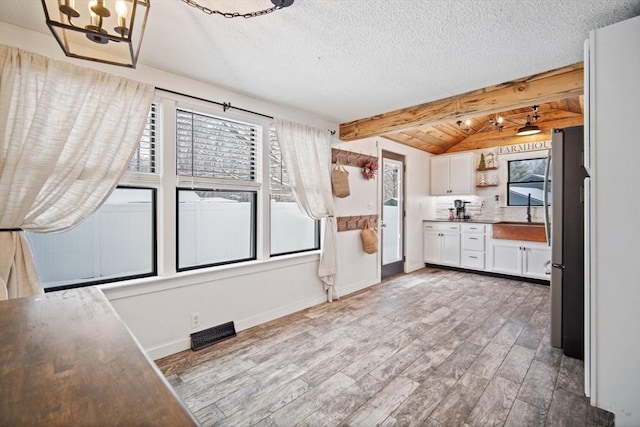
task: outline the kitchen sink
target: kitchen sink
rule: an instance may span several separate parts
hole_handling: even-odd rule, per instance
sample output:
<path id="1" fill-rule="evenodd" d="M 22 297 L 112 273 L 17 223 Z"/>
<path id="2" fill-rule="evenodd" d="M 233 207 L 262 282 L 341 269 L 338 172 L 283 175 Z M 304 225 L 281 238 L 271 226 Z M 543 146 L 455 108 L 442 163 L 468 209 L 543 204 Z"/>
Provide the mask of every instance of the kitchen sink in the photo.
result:
<path id="1" fill-rule="evenodd" d="M 546 233 L 544 223 L 512 222 L 501 222 L 493 225 L 492 237 L 495 239 L 520 240 L 525 241 L 546 242 Z"/>

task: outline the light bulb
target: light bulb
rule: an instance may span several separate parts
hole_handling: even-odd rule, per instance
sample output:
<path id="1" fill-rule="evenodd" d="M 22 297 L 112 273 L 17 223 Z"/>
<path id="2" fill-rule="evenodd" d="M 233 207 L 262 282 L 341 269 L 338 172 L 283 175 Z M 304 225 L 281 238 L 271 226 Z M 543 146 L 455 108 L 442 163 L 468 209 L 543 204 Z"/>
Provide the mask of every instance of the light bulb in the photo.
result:
<path id="1" fill-rule="evenodd" d="M 99 16 L 91 9 L 97 4 L 97 0 L 92 0 L 88 2 L 89 13 L 90 11 L 91 24 L 96 27 L 98 26 L 99 22 Z"/>
<path id="2" fill-rule="evenodd" d="M 115 6 L 116 12 L 119 18 L 122 18 L 127 16 L 128 10 L 126 3 L 124 0 L 117 0 L 115 4 Z"/>

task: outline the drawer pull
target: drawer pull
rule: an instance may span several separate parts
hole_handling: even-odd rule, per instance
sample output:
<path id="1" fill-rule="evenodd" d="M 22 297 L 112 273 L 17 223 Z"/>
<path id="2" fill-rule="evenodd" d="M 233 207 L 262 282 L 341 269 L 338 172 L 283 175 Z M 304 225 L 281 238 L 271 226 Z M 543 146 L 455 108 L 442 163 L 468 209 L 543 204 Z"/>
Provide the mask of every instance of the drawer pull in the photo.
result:
<path id="1" fill-rule="evenodd" d="M 475 259 L 479 259 L 478 258 L 477 256 L 469 256 L 469 258 Z"/>
<path id="2" fill-rule="evenodd" d="M 476 237 L 468 237 L 469 240 L 480 240 Z"/>

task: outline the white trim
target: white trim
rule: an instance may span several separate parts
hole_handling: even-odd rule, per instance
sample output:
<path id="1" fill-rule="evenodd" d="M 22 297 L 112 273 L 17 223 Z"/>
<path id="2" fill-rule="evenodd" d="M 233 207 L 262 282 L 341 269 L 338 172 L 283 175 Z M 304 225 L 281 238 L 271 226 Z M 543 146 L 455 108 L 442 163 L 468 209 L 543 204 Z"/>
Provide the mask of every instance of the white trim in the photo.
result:
<path id="1" fill-rule="evenodd" d="M 302 253 L 275 257 L 267 260 L 258 260 L 181 272 L 170 276 L 158 276 L 104 284 L 98 286 L 105 294 L 110 301 L 190 286 L 194 286 L 233 277 L 238 277 L 301 264 L 318 262 L 320 250 Z"/>
<path id="2" fill-rule="evenodd" d="M 284 306 L 243 319 L 233 321 L 237 332 L 245 330 L 300 311 L 326 302 L 326 297 L 322 296 L 301 301 Z M 189 350 L 191 345 L 190 338 L 186 338 L 153 347 L 145 350 L 150 357 L 155 360 L 183 351 Z"/>
<path id="3" fill-rule="evenodd" d="M 176 341 L 150 348 L 145 350 L 145 351 L 150 359 L 155 360 L 190 349 L 190 338 L 185 338 Z"/>

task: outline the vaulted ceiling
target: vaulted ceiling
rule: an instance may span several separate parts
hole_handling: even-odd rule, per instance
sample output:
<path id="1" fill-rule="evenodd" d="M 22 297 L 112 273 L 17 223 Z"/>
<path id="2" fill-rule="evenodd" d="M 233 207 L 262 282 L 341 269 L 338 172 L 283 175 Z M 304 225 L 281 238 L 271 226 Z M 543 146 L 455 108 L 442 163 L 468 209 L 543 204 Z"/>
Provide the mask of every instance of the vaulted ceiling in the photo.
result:
<path id="1" fill-rule="evenodd" d="M 483 114 L 469 118 L 471 128 L 467 130 L 466 119 L 460 127 L 455 121 L 428 126 L 420 126 L 399 132 L 383 135 L 385 138 L 435 154 L 484 148 L 521 142 L 537 141 L 550 139 L 550 133 L 553 128 L 561 128 L 583 124 L 583 110 L 584 96 L 578 96 L 538 105 L 538 113 L 540 117 L 534 123 L 542 130 L 540 134 L 523 137 L 516 135 L 517 130 L 524 125 L 533 113 L 531 108 L 520 108 L 493 114 Z M 493 122 L 498 116 L 503 118 L 503 130 L 498 130 Z"/>

